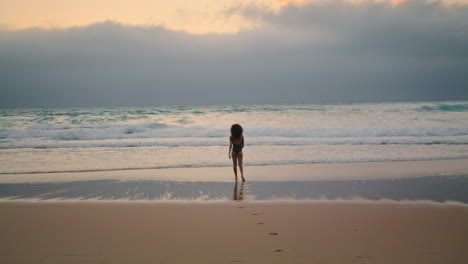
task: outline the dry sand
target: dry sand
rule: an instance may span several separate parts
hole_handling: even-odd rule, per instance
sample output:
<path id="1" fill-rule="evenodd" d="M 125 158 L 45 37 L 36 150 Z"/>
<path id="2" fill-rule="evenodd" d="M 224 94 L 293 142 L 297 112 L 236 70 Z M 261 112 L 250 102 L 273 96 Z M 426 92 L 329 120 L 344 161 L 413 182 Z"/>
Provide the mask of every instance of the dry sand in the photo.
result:
<path id="1" fill-rule="evenodd" d="M 1 202 L 0 207 L 0 263 L 400 263 L 468 263 L 468 206 L 373 202 L 365 203 L 343 202 L 305 202 L 271 203 L 251 202 L 199 203 L 109 202 Z"/>

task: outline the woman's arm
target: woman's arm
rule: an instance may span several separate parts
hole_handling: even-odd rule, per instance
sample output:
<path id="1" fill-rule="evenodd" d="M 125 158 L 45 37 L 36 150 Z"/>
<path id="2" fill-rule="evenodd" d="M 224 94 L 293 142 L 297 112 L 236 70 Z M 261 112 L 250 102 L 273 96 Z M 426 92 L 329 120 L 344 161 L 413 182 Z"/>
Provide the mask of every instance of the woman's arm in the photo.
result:
<path id="1" fill-rule="evenodd" d="M 243 148 L 244 146 L 244 137 L 242 135 L 242 144 L 241 142 Z"/>
<path id="2" fill-rule="evenodd" d="M 229 150 L 228 155 L 229 159 L 231 159 L 231 155 L 232 145 L 232 141 L 230 137 L 229 140 Z"/>

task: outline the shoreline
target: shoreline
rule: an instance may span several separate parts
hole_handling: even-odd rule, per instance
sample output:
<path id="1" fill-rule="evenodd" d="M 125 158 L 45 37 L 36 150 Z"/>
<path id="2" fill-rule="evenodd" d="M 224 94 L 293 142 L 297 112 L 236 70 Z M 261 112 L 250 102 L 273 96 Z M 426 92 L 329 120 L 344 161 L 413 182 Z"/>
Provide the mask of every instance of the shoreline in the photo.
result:
<path id="1" fill-rule="evenodd" d="M 44 201 L 65 200 L 72 201 L 95 200 L 169 202 L 204 202 L 213 203 L 240 200 L 251 202 L 314 201 L 364 200 L 375 201 L 422 201 L 438 203 L 457 203 L 468 204 L 468 160 L 440 160 L 436 161 L 388 162 L 289 165 L 245 167 L 247 183 L 236 182 L 231 168 L 195 168 L 102 172 L 20 175 L 0 175 L 0 201 L 29 201 Z"/>
<path id="2" fill-rule="evenodd" d="M 104 172 L 127 171 L 141 171 L 139 170 L 149 171 L 183 169 L 195 169 L 218 168 L 228 168 L 232 167 L 231 163 L 230 165 L 220 166 L 193 166 L 189 165 L 185 166 L 171 166 L 149 167 L 110 168 L 96 169 L 73 170 L 53 171 L 40 171 L 18 172 L 0 172 L 0 178 L 2 174 L 3 175 L 23 175 L 46 174 L 58 174 L 81 173 L 99 173 Z M 460 160 L 464 160 L 468 161 L 468 157 L 461 158 L 432 159 L 412 160 L 395 160 L 387 161 L 389 160 L 365 161 L 356 161 L 340 162 L 334 161 L 326 162 L 296 163 L 274 164 L 265 164 L 255 165 L 244 164 L 245 167 L 260 167 L 281 166 L 279 167 L 288 166 L 305 166 L 314 165 L 337 164 L 349 164 L 372 163 L 382 163 L 405 162 L 420 162 L 443 161 Z"/>
<path id="3" fill-rule="evenodd" d="M 80 201 L 86 200 L 97 201 L 105 200 L 116 201 L 129 201 L 178 202 L 186 203 L 199 202 L 217 203 L 230 201 L 259 202 L 269 201 L 273 202 L 292 201 L 366 201 L 412 201 L 442 203 L 459 203 L 468 204 L 468 176 L 434 176 L 396 179 L 300 181 L 252 181 L 239 183 L 238 181 L 224 182 L 188 181 L 190 182 L 178 181 L 133 180 L 122 181 L 118 180 L 99 180 L 35 183 L 0 183 L 0 200 L 8 200 L 59 201 L 63 200 Z"/>
<path id="4" fill-rule="evenodd" d="M 22 206 L 47 204 L 64 206 L 69 205 L 81 204 L 85 205 L 120 206 L 178 206 L 182 207 L 187 206 L 215 206 L 224 205 L 228 206 L 233 205 L 244 206 L 242 205 L 261 206 L 275 206 L 273 205 L 288 206 L 300 205 L 307 206 L 325 205 L 362 206 L 384 206 L 407 207 L 435 207 L 433 208 L 444 207 L 449 208 L 453 207 L 468 208 L 468 203 L 456 201 L 449 201 L 439 202 L 431 200 L 392 200 L 388 199 L 372 200 L 360 198 L 352 199 L 307 199 L 299 200 L 289 199 L 267 200 L 251 200 L 235 201 L 227 199 L 213 200 L 140 200 L 118 199 L 113 200 L 95 199 L 48 199 L 44 200 L 36 199 L 0 199 L 0 207 L 3 205 Z"/>
<path id="5" fill-rule="evenodd" d="M 327 180 L 390 179 L 432 176 L 468 175 L 468 159 L 448 159 L 444 160 L 402 161 L 331 163 L 324 163 L 281 165 L 244 166 L 248 181 L 312 181 Z M 124 181 L 129 180 L 189 181 L 212 181 L 227 182 L 234 178 L 231 167 L 192 167 L 188 168 L 138 169 L 130 169 L 110 171 L 87 171 L 83 172 L 47 173 L 22 174 L 20 173 L 0 175 L 0 183 L 17 183 L 26 182 L 30 183 L 96 180 L 107 180 L 111 179 Z"/>

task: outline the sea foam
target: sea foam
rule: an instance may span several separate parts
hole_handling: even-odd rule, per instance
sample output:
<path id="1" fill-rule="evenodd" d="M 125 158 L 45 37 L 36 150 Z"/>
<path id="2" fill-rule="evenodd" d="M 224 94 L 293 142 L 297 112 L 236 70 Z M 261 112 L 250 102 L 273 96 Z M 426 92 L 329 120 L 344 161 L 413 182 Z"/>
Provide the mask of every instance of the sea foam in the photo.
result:
<path id="1" fill-rule="evenodd" d="M 447 159 L 468 157 L 468 103 L 464 101 L 454 102 L 389 103 L 274 105 L 171 106 L 131 107 L 66 108 L 56 109 L 0 109 L 0 172 L 16 172 L 27 166 L 32 170 L 68 170 L 120 168 L 148 168 L 226 166 L 231 163 L 227 158 L 229 128 L 234 123 L 239 123 L 244 127 L 246 164 L 257 165 L 292 164 L 304 163 Z"/>

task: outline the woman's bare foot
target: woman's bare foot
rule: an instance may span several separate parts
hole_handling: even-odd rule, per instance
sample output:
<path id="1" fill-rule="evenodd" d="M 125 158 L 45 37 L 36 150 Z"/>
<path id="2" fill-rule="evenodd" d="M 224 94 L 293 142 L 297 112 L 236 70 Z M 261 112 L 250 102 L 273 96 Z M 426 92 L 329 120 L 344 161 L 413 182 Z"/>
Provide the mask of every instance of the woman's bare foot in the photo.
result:
<path id="1" fill-rule="evenodd" d="M 245 182 L 246 181 L 244 177 L 245 176 L 240 176 L 242 177 L 242 181 Z"/>

